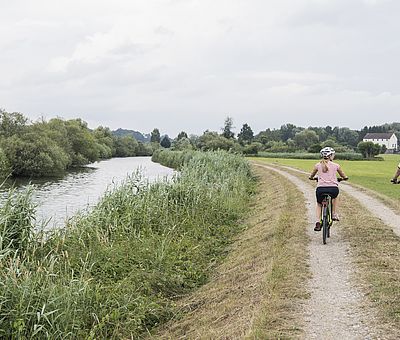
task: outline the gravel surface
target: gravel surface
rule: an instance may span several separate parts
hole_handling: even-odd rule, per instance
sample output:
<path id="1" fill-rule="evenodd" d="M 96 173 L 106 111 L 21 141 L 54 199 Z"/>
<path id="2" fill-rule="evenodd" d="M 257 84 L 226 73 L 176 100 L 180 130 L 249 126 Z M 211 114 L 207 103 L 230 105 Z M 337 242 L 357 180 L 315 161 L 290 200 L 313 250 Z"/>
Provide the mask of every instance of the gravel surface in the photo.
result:
<path id="1" fill-rule="evenodd" d="M 307 183 L 281 168 L 279 169 L 267 165 L 255 164 L 258 166 L 283 175 L 296 185 L 304 194 L 310 226 L 308 231 L 311 241 L 308 247 L 310 258 L 310 269 L 312 276 L 308 283 L 309 287 L 310 297 L 304 306 L 304 330 L 306 339 L 376 339 L 368 325 L 376 323 L 373 316 L 362 307 L 364 298 L 361 289 L 355 284 L 352 276 L 355 271 L 350 257 L 348 245 L 340 233 L 336 232 L 334 224 L 331 230 L 331 237 L 328 241 L 327 245 L 323 245 L 321 232 L 312 231 L 315 223 L 315 183 Z M 361 196 L 357 191 L 352 191 L 357 195 L 357 199 Z M 367 206 L 375 204 L 368 201 Z"/>

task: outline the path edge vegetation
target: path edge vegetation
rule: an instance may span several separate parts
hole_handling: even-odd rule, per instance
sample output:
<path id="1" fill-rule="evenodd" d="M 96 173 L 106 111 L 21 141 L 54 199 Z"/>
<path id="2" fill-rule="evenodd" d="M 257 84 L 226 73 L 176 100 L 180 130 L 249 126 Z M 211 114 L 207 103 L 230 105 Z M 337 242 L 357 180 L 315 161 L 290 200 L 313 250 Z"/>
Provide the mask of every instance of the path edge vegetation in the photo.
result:
<path id="1" fill-rule="evenodd" d="M 49 232 L 32 232 L 35 227 L 34 212 L 29 192 L 20 194 L 11 193 L 1 208 L 0 235 L 0 336 L 7 338 L 31 338 L 35 337 L 57 339 L 80 338 L 137 338 L 169 319 L 175 314 L 177 299 L 207 282 L 211 270 L 226 255 L 227 247 L 243 227 L 237 222 L 246 213 L 255 182 L 250 166 L 242 157 L 224 152 L 192 152 L 188 161 L 181 157 L 180 173 L 172 179 L 150 184 L 141 178 L 140 172 L 129 177 L 123 185 L 109 190 L 91 212 L 78 216 L 71 220 L 65 229 Z M 14 233 L 16 224 L 19 228 L 18 234 Z M 169 158 L 166 152 L 162 157 Z"/>
<path id="2" fill-rule="evenodd" d="M 222 263 L 216 267 L 210 281 L 198 290 L 178 301 L 181 312 L 172 320 L 157 331 L 152 337 L 156 339 L 210 338 L 246 338 L 250 339 L 297 338 L 303 335 L 302 305 L 309 296 L 306 284 L 310 276 L 308 265 L 307 243 L 309 239 L 305 231 L 308 225 L 304 211 L 305 207 L 302 193 L 282 176 L 274 172 L 252 166 L 258 180 L 256 193 L 252 199 L 250 212 L 241 222 L 246 228 L 235 237 L 235 241 L 230 247 L 229 253 Z"/>

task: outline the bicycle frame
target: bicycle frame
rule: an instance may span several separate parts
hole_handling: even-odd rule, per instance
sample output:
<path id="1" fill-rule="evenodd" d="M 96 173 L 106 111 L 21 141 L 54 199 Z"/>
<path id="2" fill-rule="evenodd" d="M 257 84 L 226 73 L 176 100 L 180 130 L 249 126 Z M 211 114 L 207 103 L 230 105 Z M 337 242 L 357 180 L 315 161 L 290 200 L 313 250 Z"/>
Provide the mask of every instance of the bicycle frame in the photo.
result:
<path id="1" fill-rule="evenodd" d="M 323 241 L 323 244 L 326 244 L 326 239 L 330 237 L 330 227 L 333 223 L 332 214 L 332 199 L 330 195 L 328 194 L 323 194 L 323 199 L 321 203 L 321 221 Z"/>

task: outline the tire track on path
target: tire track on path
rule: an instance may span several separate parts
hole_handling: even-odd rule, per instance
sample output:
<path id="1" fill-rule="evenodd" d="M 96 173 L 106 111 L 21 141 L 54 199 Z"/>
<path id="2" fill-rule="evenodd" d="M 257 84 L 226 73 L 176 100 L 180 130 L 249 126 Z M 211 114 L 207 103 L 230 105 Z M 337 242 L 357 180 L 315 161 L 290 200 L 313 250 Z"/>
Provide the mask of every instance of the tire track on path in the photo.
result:
<path id="1" fill-rule="evenodd" d="M 329 241 L 329 245 L 323 245 L 321 234 L 314 232 L 312 227 L 315 221 L 314 212 L 315 200 L 313 187 L 286 171 L 262 164 L 252 163 L 269 171 L 274 171 L 284 176 L 298 187 L 304 194 L 310 226 L 307 231 L 311 240 L 308 246 L 310 269 L 312 276 L 308 283 L 308 290 L 310 294 L 310 298 L 304 306 L 304 330 L 306 339 L 367 339 L 374 338 L 372 331 L 368 326 L 375 323 L 373 316 L 368 314 L 363 308 L 363 295 L 360 289 L 354 284 L 352 277 L 354 270 L 349 251 L 349 245 L 336 230 L 332 230 L 334 236 Z"/>

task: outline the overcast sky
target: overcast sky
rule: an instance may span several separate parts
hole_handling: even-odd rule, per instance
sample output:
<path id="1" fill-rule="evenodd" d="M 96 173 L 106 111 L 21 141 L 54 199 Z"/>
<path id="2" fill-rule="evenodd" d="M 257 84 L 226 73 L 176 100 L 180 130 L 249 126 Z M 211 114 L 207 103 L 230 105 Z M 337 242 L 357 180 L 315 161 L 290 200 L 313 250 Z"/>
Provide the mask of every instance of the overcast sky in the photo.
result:
<path id="1" fill-rule="evenodd" d="M 87 121 L 90 127 L 105 126 L 115 129 L 119 127 L 149 132 L 155 127 L 174 138 L 181 130 L 200 135 L 205 129 L 220 130 L 226 116 L 232 116 L 237 133 L 245 122 L 257 132 L 266 128 L 277 128 L 289 122 L 302 126 L 345 126 L 358 129 L 364 126 L 400 120 L 400 1 L 396 0 L 92 0 L 0 0 L 0 107 L 8 111 L 18 111 L 33 119 L 43 116 L 47 119 L 58 116 L 67 119 L 79 117 Z"/>

